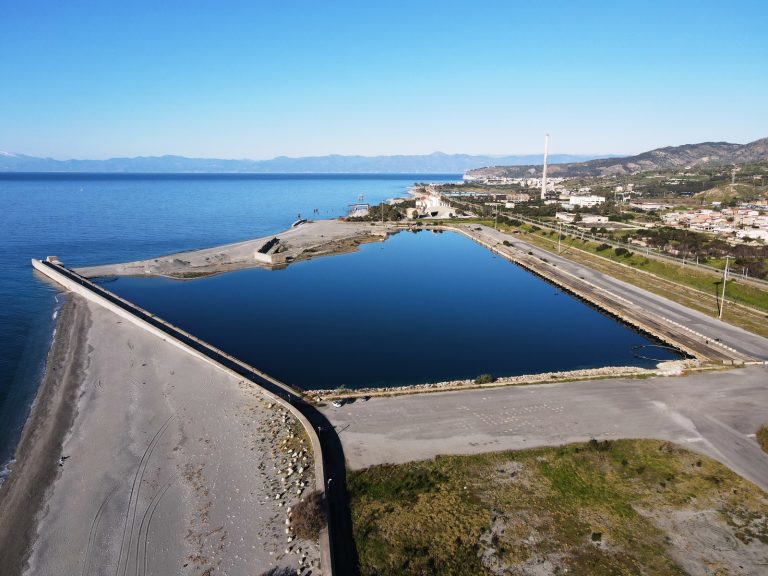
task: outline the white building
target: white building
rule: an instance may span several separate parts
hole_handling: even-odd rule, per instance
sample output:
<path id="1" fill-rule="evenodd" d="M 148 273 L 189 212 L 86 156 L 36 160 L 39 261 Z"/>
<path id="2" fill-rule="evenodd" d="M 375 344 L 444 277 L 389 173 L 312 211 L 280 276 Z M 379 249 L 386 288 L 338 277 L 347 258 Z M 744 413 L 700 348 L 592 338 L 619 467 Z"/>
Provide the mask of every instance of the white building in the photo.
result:
<path id="1" fill-rule="evenodd" d="M 606 199 L 602 196 L 592 195 L 588 195 L 584 196 L 569 196 L 569 202 L 572 206 L 585 207 L 593 207 L 598 205 L 604 203 Z"/>

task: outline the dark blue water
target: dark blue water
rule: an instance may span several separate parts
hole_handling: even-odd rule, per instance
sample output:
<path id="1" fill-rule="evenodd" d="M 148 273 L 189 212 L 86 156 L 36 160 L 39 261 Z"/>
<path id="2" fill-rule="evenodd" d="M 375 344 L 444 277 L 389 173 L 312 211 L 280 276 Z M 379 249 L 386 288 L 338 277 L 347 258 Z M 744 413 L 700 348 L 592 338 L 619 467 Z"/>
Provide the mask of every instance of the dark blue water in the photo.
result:
<path id="1" fill-rule="evenodd" d="M 191 281 L 150 278 L 121 278 L 107 286 L 113 291 L 283 381 L 307 389 L 403 385 L 475 377 L 483 373 L 502 376 L 618 365 L 654 366 L 656 362 L 636 358 L 632 347 L 656 344 L 617 321 L 606 316 L 456 233 L 402 232 L 383 243 L 363 245 L 360 252 L 300 262 L 278 271 L 252 269 Z M 665 359 L 678 357 L 662 348 L 645 349 L 646 356 Z"/>
<path id="2" fill-rule="evenodd" d="M 3 463 L 11 456 L 37 386 L 50 341 L 56 289 L 34 275 L 28 260 L 56 254 L 71 266 L 140 259 L 167 253 L 236 241 L 277 232 L 289 226 L 299 213 L 308 217 L 318 208 L 321 218 L 345 214 L 347 204 L 355 202 L 362 193 L 373 204 L 391 196 L 403 195 L 412 182 L 458 180 L 461 176 L 439 175 L 164 175 L 0 174 L 0 380 L 0 477 Z"/>

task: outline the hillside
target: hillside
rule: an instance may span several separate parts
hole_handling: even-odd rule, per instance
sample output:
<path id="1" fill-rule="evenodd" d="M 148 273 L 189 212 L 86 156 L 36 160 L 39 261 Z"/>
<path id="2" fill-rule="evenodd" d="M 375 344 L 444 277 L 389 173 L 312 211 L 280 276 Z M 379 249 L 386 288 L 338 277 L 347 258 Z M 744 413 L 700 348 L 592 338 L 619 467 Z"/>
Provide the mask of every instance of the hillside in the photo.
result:
<path id="1" fill-rule="evenodd" d="M 724 142 L 710 142 L 661 148 L 628 157 L 600 159 L 574 163 L 565 163 L 549 166 L 548 175 L 555 177 L 602 177 L 614 175 L 625 175 L 650 171 L 675 169 L 706 165 L 721 165 L 768 161 L 768 137 L 744 145 Z M 505 166 L 497 165 L 468 171 L 468 175 L 476 177 L 498 176 L 509 177 L 524 177 L 530 175 L 540 175 L 542 165 L 514 166 Z"/>
<path id="2" fill-rule="evenodd" d="M 518 165 L 544 161 L 541 155 L 509 156 L 499 156 L 434 153 L 426 155 L 358 156 L 333 155 L 309 157 L 279 157 L 268 160 L 239 160 L 192 158 L 171 155 L 150 157 L 116 158 L 104 160 L 58 160 L 0 152 L 0 172 L 84 172 L 107 173 L 403 173 L 426 174 L 460 174 L 470 169 L 491 164 Z M 550 158 L 550 162 L 576 162 L 592 159 L 598 156 L 557 155 Z"/>

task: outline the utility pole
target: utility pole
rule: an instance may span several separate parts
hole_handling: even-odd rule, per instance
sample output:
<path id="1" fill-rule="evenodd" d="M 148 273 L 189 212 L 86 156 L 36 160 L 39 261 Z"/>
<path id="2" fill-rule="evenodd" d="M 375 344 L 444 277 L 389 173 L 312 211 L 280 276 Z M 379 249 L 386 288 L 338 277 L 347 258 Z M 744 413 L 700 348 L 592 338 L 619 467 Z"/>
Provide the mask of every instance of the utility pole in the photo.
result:
<path id="1" fill-rule="evenodd" d="M 721 302 L 719 312 L 718 319 L 721 319 L 722 317 L 724 305 L 725 293 L 726 285 L 728 274 L 729 260 L 729 256 L 726 256 L 726 261 L 723 276 L 723 286 L 722 291 Z"/>
<path id="2" fill-rule="evenodd" d="M 562 253 L 561 252 L 561 243 L 562 229 L 562 225 L 560 222 L 558 225 L 558 254 Z"/>

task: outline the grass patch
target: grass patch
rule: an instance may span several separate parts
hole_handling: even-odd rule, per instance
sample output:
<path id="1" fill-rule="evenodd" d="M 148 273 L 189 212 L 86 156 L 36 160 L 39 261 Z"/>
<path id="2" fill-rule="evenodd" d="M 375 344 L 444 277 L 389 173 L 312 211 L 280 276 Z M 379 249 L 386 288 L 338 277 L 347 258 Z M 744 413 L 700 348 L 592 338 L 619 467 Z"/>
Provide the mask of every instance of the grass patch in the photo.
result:
<path id="1" fill-rule="evenodd" d="M 768 545 L 768 505 L 765 494 L 718 463 L 667 442 L 622 440 L 569 445 L 561 447 L 468 456 L 438 457 L 432 460 L 405 464 L 376 466 L 347 475 L 354 531 L 363 575 L 531 573 L 545 563 L 554 574 L 632 574 L 663 575 L 686 574 L 673 545 L 691 534 L 675 534 L 672 540 L 659 519 L 678 514 L 711 514 L 720 529 L 730 530 L 733 538 L 744 544 L 757 541 Z M 694 547 L 686 554 L 695 554 L 696 539 L 683 544 Z"/>

